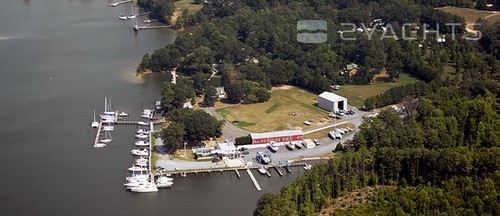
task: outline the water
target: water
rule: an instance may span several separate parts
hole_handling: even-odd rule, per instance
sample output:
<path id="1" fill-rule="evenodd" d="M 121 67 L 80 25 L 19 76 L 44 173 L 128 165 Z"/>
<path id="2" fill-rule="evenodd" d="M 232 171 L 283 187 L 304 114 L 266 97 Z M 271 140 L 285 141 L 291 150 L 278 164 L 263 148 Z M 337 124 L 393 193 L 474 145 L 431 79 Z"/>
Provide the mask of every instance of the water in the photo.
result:
<path id="1" fill-rule="evenodd" d="M 129 152 L 133 145 L 134 126 L 117 126 L 113 134 L 113 144 L 103 149 L 92 148 L 95 131 L 89 128 L 93 110 L 102 111 L 104 95 L 111 98 L 114 108 L 131 113 L 131 119 L 138 119 L 142 103 L 146 105 L 158 98 L 161 84 L 170 79 L 163 75 L 151 75 L 138 79 L 133 72 L 143 54 L 172 42 L 176 33 L 170 30 L 141 31 L 137 35 L 130 31 L 131 21 L 118 21 L 118 15 L 124 13 L 124 6 L 110 8 L 107 1 L 85 0 L 51 0 L 37 1 L 0 0 L 0 119 L 2 123 L 0 127 L 0 215 L 190 215 L 200 214 L 209 215 L 249 215 L 255 207 L 256 200 L 265 192 L 278 192 L 282 185 L 290 183 L 297 175 L 299 168 L 291 176 L 269 178 L 255 174 L 264 191 L 256 191 L 247 174 L 241 171 L 242 178 L 238 179 L 234 173 L 215 173 L 176 179 L 173 188 L 150 194 L 133 194 L 123 189 L 124 172 L 133 160 Z"/>

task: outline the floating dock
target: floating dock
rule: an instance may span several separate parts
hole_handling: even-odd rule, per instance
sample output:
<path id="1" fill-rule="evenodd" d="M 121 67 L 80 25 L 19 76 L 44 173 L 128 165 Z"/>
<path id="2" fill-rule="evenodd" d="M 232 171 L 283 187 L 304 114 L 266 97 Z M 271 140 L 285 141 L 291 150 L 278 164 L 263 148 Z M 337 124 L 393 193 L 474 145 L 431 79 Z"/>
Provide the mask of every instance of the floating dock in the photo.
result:
<path id="1" fill-rule="evenodd" d="M 97 129 L 95 140 L 94 145 L 98 143 L 99 141 L 99 139 L 102 127 L 102 122 L 99 122 L 99 125 Z"/>
<path id="2" fill-rule="evenodd" d="M 149 26 L 141 25 L 143 26 L 138 26 L 137 29 L 140 30 L 147 30 L 156 29 L 171 28 L 172 26 L 173 25 L 159 26 Z"/>
<path id="3" fill-rule="evenodd" d="M 236 169 L 234 170 L 238 178 L 241 178 L 241 176 L 238 170 L 239 169 Z"/>
<path id="4" fill-rule="evenodd" d="M 261 188 L 254 176 L 252 172 L 251 173 L 250 169 L 246 169 L 248 174 L 250 177 L 253 183 L 258 191 L 261 191 Z"/>
<path id="5" fill-rule="evenodd" d="M 273 165 L 274 168 L 280 176 L 283 176 L 283 172 L 281 171 L 281 167 L 279 167 L 274 164 Z"/>

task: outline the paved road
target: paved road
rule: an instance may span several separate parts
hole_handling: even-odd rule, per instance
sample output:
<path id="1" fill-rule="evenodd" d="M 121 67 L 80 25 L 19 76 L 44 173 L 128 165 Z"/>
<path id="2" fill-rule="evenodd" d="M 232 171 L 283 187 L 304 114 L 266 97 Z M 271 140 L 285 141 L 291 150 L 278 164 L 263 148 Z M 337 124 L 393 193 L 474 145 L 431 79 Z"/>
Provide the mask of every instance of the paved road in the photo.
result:
<path id="1" fill-rule="evenodd" d="M 241 129 L 234 125 L 230 122 L 226 120 L 214 110 L 219 109 L 217 108 L 204 108 L 205 111 L 218 119 L 226 121 L 225 122 L 225 124 L 223 128 L 223 137 L 228 140 L 233 141 L 238 137 L 249 135 L 251 132 Z"/>

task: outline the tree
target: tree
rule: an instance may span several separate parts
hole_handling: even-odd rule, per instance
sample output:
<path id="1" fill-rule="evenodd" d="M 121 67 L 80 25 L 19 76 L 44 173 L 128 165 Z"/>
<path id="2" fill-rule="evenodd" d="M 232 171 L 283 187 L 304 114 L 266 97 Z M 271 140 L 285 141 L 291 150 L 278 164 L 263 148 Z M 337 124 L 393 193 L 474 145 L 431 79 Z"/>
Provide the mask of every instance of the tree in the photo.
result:
<path id="1" fill-rule="evenodd" d="M 162 133 L 162 138 L 168 147 L 169 147 L 175 150 L 176 149 L 181 148 L 184 142 L 184 137 L 185 131 L 184 126 L 185 125 L 174 122 L 170 122 L 166 127 L 162 128 L 161 135 Z"/>
<path id="2" fill-rule="evenodd" d="M 204 73 L 198 72 L 191 76 L 193 80 L 194 89 L 197 95 L 201 95 L 205 93 L 205 90 L 209 88 L 209 83 L 208 78 L 209 80 L 209 75 Z"/>
<path id="3" fill-rule="evenodd" d="M 177 67 L 181 61 L 181 57 L 180 53 L 178 49 L 172 48 L 168 47 L 170 48 L 162 48 L 154 51 L 152 55 L 151 56 L 150 64 L 149 65 L 152 71 L 154 72 L 169 71 Z"/>
<path id="4" fill-rule="evenodd" d="M 183 123 L 185 124 L 185 139 L 192 141 L 201 141 L 206 140 L 210 138 L 216 137 L 220 137 L 222 135 L 222 131 L 223 121 L 220 121 L 215 118 L 202 110 L 188 110 L 187 118 L 183 119 Z"/>
<path id="5" fill-rule="evenodd" d="M 137 68 L 136 72 L 142 72 L 149 68 L 149 66 L 151 59 L 149 55 L 149 53 L 147 53 L 143 55 L 141 62 Z"/>
<path id="6" fill-rule="evenodd" d="M 204 103 L 205 105 L 210 107 L 215 105 L 216 100 L 217 102 L 217 97 L 215 88 L 211 87 L 210 87 L 205 90 L 204 101 Z"/>

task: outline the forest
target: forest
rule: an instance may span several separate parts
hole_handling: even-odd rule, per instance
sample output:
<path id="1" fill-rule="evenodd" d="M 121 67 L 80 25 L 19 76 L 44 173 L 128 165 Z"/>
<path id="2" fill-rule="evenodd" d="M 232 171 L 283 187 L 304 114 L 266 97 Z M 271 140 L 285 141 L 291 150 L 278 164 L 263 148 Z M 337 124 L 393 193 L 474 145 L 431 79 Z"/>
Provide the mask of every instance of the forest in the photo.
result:
<path id="1" fill-rule="evenodd" d="M 391 79 L 396 79 L 403 71 L 428 83 L 440 76 L 445 66 L 455 67 L 458 73 L 465 73 L 476 67 L 491 68 L 494 61 L 482 61 L 494 52 L 476 54 L 467 43 L 451 39 L 451 27 L 443 24 L 448 23 L 461 23 L 454 31 L 458 34 L 463 33 L 465 25 L 462 17 L 431 9 L 437 4 L 431 1 L 420 4 L 410 0 L 345 1 L 345 0 L 299 1 L 273 1 L 219 0 L 205 2 L 201 10 L 194 14 L 185 13 L 181 16 L 184 25 L 193 26 L 188 32 L 179 36 L 174 43 L 154 51 L 151 55 L 146 54 L 138 67 L 138 71 L 150 70 L 154 72 L 167 72 L 175 69 L 185 76 L 190 78 L 199 73 L 208 75 L 219 74 L 222 78 L 222 84 L 228 91 L 230 102 L 256 103 L 265 101 L 271 86 L 286 84 L 300 86 L 316 92 L 329 91 L 334 84 L 370 84 L 375 75 L 384 71 L 388 73 Z M 306 19 L 320 19 L 328 22 L 328 42 L 321 44 L 306 44 L 297 42 L 297 21 Z M 341 40 L 337 32 L 345 29 L 341 22 L 350 22 L 359 26 L 363 24 L 374 29 L 371 41 L 366 32 L 351 33 L 357 40 L 349 41 Z M 440 35 L 446 35 L 447 40 L 455 43 L 437 43 L 435 34 L 430 34 L 424 39 L 421 24 L 411 29 L 401 29 L 402 24 L 407 22 L 420 23 L 424 22 L 429 23 L 431 27 L 440 24 Z M 403 30 L 408 35 L 414 34 L 417 40 L 376 39 L 387 33 L 372 23 L 376 19 L 382 19 L 384 24 L 391 24 L 396 35 L 401 35 Z M 356 63 L 360 68 L 357 73 L 350 75 L 341 72 L 351 63 Z M 373 102 L 366 107 L 378 107 L 389 102 Z M 455 1 L 454 5 L 460 5 L 469 1 Z M 391 103 L 397 97 L 391 97 Z M 356 11 L 367 11 L 360 14 Z"/>

